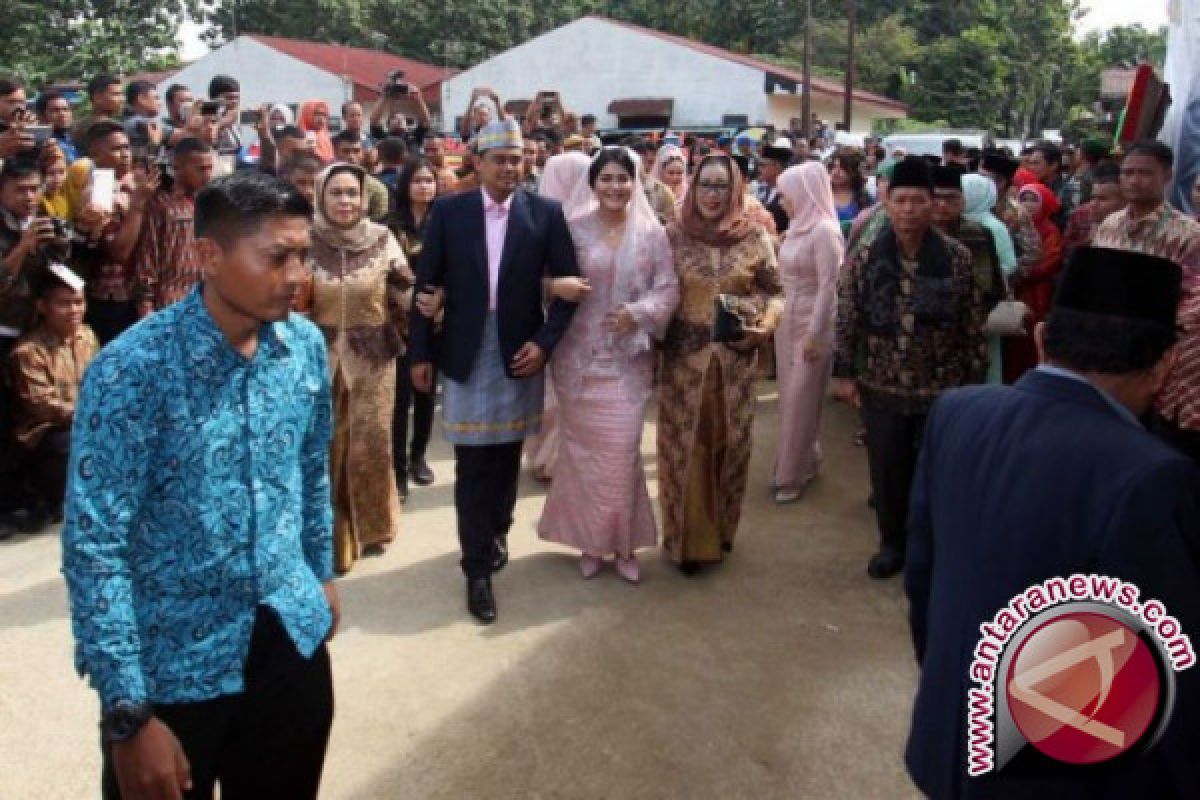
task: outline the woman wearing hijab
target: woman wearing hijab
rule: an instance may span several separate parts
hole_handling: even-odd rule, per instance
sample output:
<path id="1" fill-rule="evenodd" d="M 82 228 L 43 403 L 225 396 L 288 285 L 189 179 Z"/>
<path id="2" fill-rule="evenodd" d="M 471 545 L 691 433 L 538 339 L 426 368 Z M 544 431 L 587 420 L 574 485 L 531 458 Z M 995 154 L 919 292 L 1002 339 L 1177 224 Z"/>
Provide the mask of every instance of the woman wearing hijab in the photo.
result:
<path id="1" fill-rule="evenodd" d="M 330 112 L 328 103 L 323 100 L 312 100 L 301 103 L 299 110 L 298 126 L 313 143 L 313 152 L 325 164 L 331 163 L 335 157 L 334 149 L 329 130 L 329 124 Z"/>
<path id="2" fill-rule="evenodd" d="M 746 212 L 746 194 L 742 174 L 729 156 L 715 153 L 700 160 L 680 218 L 668 230 L 681 287 L 681 301 L 665 338 L 658 408 L 658 459 L 665 548 L 688 575 L 701 564 L 718 562 L 732 549 L 745 492 L 751 448 L 758 347 L 773 333 L 783 307 L 783 293 L 770 236 Z M 735 338 L 739 322 L 743 336 Z M 718 302 L 725 313 L 717 315 Z"/>
<path id="3" fill-rule="evenodd" d="M 809 162 L 786 169 L 777 180 L 783 206 L 790 219 L 779 253 L 779 267 L 787 302 L 775 337 L 777 372 L 780 395 L 781 428 L 774 473 L 775 501 L 781 504 L 798 500 L 805 486 L 817 476 L 820 463 L 820 450 L 817 438 L 824 394 L 831 367 L 837 275 L 844 252 L 844 243 L 828 171 L 820 162 Z"/>
<path id="4" fill-rule="evenodd" d="M 295 119 L 294 114 L 291 108 L 284 104 L 276 104 L 271 106 L 268 119 L 269 123 L 272 128 L 282 127 L 295 124 Z"/>
<path id="5" fill-rule="evenodd" d="M 667 144 L 660 148 L 656 155 L 654 165 L 651 174 L 670 189 L 676 200 L 676 212 L 680 209 L 687 191 L 687 177 L 686 158 L 683 150 L 676 146 Z"/>
<path id="6" fill-rule="evenodd" d="M 1021 184 L 1017 194 L 1018 204 L 1032 219 L 1041 241 L 1041 258 L 1033 268 L 1017 276 L 1014 289 L 1015 298 L 1026 304 L 1030 312 L 1029 333 L 1025 336 L 1007 338 L 1004 343 L 1004 379 L 1006 383 L 1014 383 L 1028 370 L 1037 366 L 1038 358 L 1032 332 L 1037 323 L 1044 321 L 1049 310 L 1058 275 L 1062 267 L 1062 237 L 1052 218 L 1060 210 L 1060 204 L 1052 191 L 1037 181 Z"/>
<path id="7" fill-rule="evenodd" d="M 394 477 L 391 428 L 394 403 L 397 358 L 403 353 L 407 318 L 414 278 L 399 244 L 387 228 L 370 221 L 366 215 L 365 172 L 358 166 L 339 164 L 327 168 L 317 181 L 317 203 L 310 256 L 313 273 L 310 316 L 326 336 L 333 387 L 335 426 L 330 469 L 335 522 L 335 569 L 344 574 L 359 556 L 380 554 L 394 537 L 399 524 L 400 506 Z"/>
<path id="8" fill-rule="evenodd" d="M 996 185 L 991 179 L 976 173 L 969 173 L 962 176 L 961 182 L 964 198 L 963 216 L 985 228 L 992 236 L 1000 268 L 1006 280 L 1010 281 L 1018 266 L 1013 240 L 1008 227 L 992 212 L 998 201 Z M 997 335 L 988 335 L 989 361 L 987 381 L 990 385 L 1003 383 L 1003 339 Z"/>
<path id="9" fill-rule="evenodd" d="M 540 432 L 526 440 L 525 454 L 537 480 L 544 483 L 552 480 L 557 457 L 559 438 L 557 402 L 553 380 L 545 382 L 544 413 Z M 539 193 L 565 205 L 570 199 L 575 188 L 583 182 L 592 160 L 580 152 L 570 152 L 550 157 L 544 166 Z M 553 281 L 551 287 L 552 294 L 555 284 L 559 284 L 558 296 L 570 302 L 577 302 L 576 298 L 565 293 L 562 287 L 566 283 L 575 288 L 579 279 L 572 278 Z"/>
<path id="10" fill-rule="evenodd" d="M 570 327 L 554 352 L 549 369 L 558 399 L 559 463 L 538 529 L 541 538 L 580 549 L 582 576 L 592 579 L 602 568 L 605 557 L 614 556 L 618 575 L 632 584 L 641 578 L 635 550 L 657 544 L 657 530 L 640 455 L 645 410 L 652 391 L 655 361 L 654 342 L 662 338 L 679 301 L 679 286 L 666 233 L 640 187 L 639 160 L 629 149 L 604 147 L 591 163 L 584 182 L 566 209 L 581 272 L 592 290 L 582 299 Z"/>

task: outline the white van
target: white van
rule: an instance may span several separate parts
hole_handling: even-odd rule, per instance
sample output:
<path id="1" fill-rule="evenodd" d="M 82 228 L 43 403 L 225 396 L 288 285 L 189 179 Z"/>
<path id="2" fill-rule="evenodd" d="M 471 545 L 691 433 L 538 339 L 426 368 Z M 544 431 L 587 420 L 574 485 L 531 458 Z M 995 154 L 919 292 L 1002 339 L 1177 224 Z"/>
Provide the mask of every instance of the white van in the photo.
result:
<path id="1" fill-rule="evenodd" d="M 888 136 L 883 139 L 883 144 L 889 157 L 893 157 L 897 150 L 903 150 L 905 155 L 930 156 L 942 157 L 942 143 L 949 139 L 958 139 L 966 149 L 976 148 L 982 151 L 993 146 L 992 138 L 986 131 L 972 130 L 954 131 L 956 130 L 922 133 L 901 133 Z"/>

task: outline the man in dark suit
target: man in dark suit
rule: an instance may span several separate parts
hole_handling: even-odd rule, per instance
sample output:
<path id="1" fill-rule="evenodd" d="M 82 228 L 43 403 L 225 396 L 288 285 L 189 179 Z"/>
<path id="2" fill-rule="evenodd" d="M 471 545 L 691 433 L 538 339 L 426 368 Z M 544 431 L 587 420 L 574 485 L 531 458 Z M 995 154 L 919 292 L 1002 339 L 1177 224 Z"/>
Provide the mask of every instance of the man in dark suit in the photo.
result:
<path id="1" fill-rule="evenodd" d="M 1028 744 L 1000 771 L 968 779 L 967 727 L 969 671 L 982 625 L 1025 589 L 1050 578 L 1095 572 L 1138 585 L 1143 599 L 1158 598 L 1188 634 L 1200 633 L 1200 474 L 1191 462 L 1149 434 L 1139 423 L 1167 372 L 1181 287 L 1181 270 L 1169 261 L 1132 253 L 1085 248 L 1068 267 L 1049 317 L 1034 333 L 1044 363 L 1011 387 L 990 386 L 949 391 L 932 407 L 912 491 L 905 584 L 911 603 L 912 634 L 921 671 L 905 763 L 918 787 L 933 798 L 1200 798 L 1200 690 L 1195 669 L 1177 673 L 1175 708 L 1161 739 L 1151 750 L 1083 768 L 1055 762 Z"/>
<path id="2" fill-rule="evenodd" d="M 442 418 L 447 439 L 455 445 L 456 467 L 455 499 L 463 569 L 467 577 L 468 611 L 486 625 L 497 617 L 490 575 L 507 564 L 507 539 L 516 498 L 523 439 L 539 430 L 543 399 L 543 367 L 574 314 L 575 306 L 557 299 L 543 312 L 543 276 L 578 276 L 575 249 L 559 204 L 518 188 L 522 163 L 522 138 L 516 123 L 507 119 L 488 124 L 474 140 L 482 189 L 445 197 L 433 207 L 417 272 L 419 291 L 443 290 L 445 315 L 436 338 L 427 318 L 415 314 L 411 335 L 412 382 L 417 391 L 431 392 L 434 360 L 446 378 Z"/>
<path id="3" fill-rule="evenodd" d="M 781 195 L 776 186 L 777 179 L 792 162 L 793 154 L 791 142 L 785 137 L 779 137 L 775 142 L 764 146 L 760 157 L 755 192 L 758 200 L 774 218 L 776 229 L 781 235 L 786 230 L 790 222 L 789 218 L 782 205 Z"/>

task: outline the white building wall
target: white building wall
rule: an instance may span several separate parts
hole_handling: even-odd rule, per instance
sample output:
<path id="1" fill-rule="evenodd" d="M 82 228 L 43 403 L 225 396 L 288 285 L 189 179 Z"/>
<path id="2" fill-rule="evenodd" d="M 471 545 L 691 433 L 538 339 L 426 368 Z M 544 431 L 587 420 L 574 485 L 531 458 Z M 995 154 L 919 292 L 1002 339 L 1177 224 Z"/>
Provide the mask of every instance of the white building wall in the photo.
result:
<path id="1" fill-rule="evenodd" d="M 328 102 L 333 116 L 340 116 L 340 105 L 352 95 L 352 87 L 340 76 L 332 74 L 272 49 L 246 35 L 224 45 L 186 67 L 158 86 L 161 96 L 170 85 L 178 83 L 189 87 L 199 100 L 206 98 L 209 81 L 217 74 L 231 75 L 241 83 L 242 109 L 257 108 L 266 103 L 297 104 L 307 100 L 322 99 Z"/>
<path id="2" fill-rule="evenodd" d="M 710 56 L 622 26 L 597 19 L 583 18 L 520 45 L 457 75 L 443 83 L 443 104 L 448 128 L 464 111 L 472 90 L 481 86 L 495 89 L 503 103 L 515 98 L 532 99 L 539 90 L 559 90 L 568 112 L 596 114 L 600 127 L 616 127 L 618 119 L 606 111 L 613 99 L 636 97 L 674 97 L 672 124 L 682 126 L 719 124 L 723 115 L 745 114 L 751 123 L 766 121 L 767 108 L 763 71 Z"/>

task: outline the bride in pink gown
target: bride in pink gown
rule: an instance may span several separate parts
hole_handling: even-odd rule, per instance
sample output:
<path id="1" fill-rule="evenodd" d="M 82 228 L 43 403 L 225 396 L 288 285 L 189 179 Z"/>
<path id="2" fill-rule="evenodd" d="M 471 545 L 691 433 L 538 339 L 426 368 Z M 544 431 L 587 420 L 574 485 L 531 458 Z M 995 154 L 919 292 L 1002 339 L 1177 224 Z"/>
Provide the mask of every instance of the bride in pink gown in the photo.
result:
<path id="1" fill-rule="evenodd" d="M 565 209 L 583 277 L 590 287 L 548 366 L 558 400 L 559 446 L 554 478 L 538 528 L 540 538 L 582 550 L 581 571 L 587 579 L 598 574 L 607 556 L 614 556 L 619 575 L 633 584 L 640 578 L 635 550 L 657 545 L 657 532 L 640 453 L 645 411 L 652 390 L 655 359 L 654 341 L 661 338 L 680 300 L 679 287 L 668 240 L 641 188 L 638 158 L 625 148 L 602 148 Z"/>

